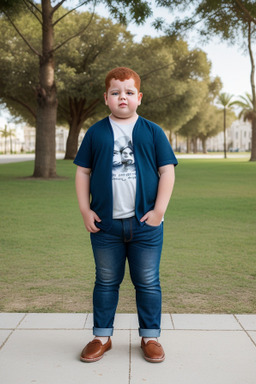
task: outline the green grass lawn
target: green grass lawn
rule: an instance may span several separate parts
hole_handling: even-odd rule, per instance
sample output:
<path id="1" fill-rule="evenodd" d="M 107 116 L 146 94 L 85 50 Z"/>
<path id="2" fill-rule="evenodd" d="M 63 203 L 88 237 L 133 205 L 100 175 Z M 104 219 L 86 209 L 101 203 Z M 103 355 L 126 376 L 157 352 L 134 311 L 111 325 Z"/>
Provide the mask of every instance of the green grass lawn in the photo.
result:
<path id="1" fill-rule="evenodd" d="M 209 160 L 187 160 L 180 160 L 176 173 L 176 183 L 172 199 L 165 217 L 165 238 L 161 266 L 161 280 L 163 292 L 163 313 L 256 313 L 256 164 L 243 159 Z M 63 178 L 49 181 L 24 179 L 33 173 L 33 162 L 0 165 L 1 221 L 0 244 L 1 280 L 0 311 L 43 312 L 81 312 L 92 311 L 92 292 L 94 280 L 94 265 L 88 233 L 84 229 L 75 194 L 74 179 L 76 168 L 71 161 L 57 161 L 58 174 Z M 121 288 L 118 312 L 136 312 L 134 290 L 130 280 L 127 266 L 127 272 Z"/>

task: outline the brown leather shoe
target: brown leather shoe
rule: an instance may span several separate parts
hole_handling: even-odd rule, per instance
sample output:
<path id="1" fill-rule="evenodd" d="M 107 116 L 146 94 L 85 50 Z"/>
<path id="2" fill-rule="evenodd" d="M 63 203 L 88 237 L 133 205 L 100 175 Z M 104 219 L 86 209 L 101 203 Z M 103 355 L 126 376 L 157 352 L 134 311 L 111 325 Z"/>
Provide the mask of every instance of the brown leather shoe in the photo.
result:
<path id="1" fill-rule="evenodd" d="M 145 343 L 142 337 L 141 343 L 141 347 L 143 351 L 145 360 L 146 360 L 153 363 L 158 363 L 164 361 L 165 357 L 165 354 L 161 344 L 156 341 L 152 340 L 148 341 L 145 345 Z"/>
<path id="2" fill-rule="evenodd" d="M 110 350 L 112 346 L 111 339 L 109 336 L 109 340 L 104 344 L 99 340 L 95 339 L 91 342 L 86 345 L 81 354 L 80 359 L 81 361 L 86 362 L 94 362 L 100 360 L 103 356 L 106 351 Z"/>

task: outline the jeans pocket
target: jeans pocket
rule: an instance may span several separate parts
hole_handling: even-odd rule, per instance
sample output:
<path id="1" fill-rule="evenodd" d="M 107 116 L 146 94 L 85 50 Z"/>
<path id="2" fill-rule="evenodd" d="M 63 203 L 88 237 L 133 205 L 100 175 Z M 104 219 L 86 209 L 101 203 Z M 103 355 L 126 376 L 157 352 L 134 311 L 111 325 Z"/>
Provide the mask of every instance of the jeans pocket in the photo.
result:
<path id="1" fill-rule="evenodd" d="M 163 223 L 162 221 L 159 225 L 155 226 L 148 224 L 145 220 L 144 224 L 145 222 L 145 226 L 153 229 L 155 228 L 156 229 L 161 227 Z"/>

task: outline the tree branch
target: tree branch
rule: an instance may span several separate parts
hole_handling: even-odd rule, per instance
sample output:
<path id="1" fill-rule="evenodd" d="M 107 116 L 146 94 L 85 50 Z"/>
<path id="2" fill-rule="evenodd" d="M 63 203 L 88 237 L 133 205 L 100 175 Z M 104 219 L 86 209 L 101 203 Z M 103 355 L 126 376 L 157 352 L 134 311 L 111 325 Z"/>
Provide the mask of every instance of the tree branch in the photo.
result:
<path id="1" fill-rule="evenodd" d="M 167 94 L 162 96 L 155 99 L 154 99 L 147 101 L 147 105 L 156 101 L 167 98 L 174 95 L 172 94 L 174 93 L 169 93 L 171 94 Z"/>
<path id="2" fill-rule="evenodd" d="M 256 111 L 256 102 L 255 83 L 254 77 L 255 73 L 255 64 L 252 50 L 251 43 L 251 21 L 249 21 L 248 24 L 248 48 L 250 57 L 251 65 L 251 73 L 250 77 L 252 93 L 252 100 L 253 110 Z"/>
<path id="3" fill-rule="evenodd" d="M 32 6 L 40 13 L 42 14 L 42 10 L 41 12 L 40 8 L 37 7 L 35 3 L 32 2 L 34 1 L 28 0 L 24 0 L 22 1 L 27 2 Z"/>
<path id="4" fill-rule="evenodd" d="M 42 26 L 42 21 L 40 19 L 37 15 L 35 11 L 29 7 L 26 1 L 27 0 L 23 0 L 23 1 L 25 5 L 29 10 L 35 17 L 40 23 Z M 32 3 L 28 1 L 30 5 Z M 36 8 L 37 10 L 37 7 Z M 41 13 L 42 15 L 42 12 Z"/>
<path id="5" fill-rule="evenodd" d="M 150 77 L 151 74 L 162 70 L 163 69 L 167 68 L 172 65 L 174 64 L 172 63 L 171 63 L 155 69 L 143 75 L 141 75 L 141 79 L 145 80 L 146 79 L 149 77 Z"/>
<path id="6" fill-rule="evenodd" d="M 26 44 L 32 51 L 34 53 L 38 56 L 40 57 L 41 56 L 39 52 L 32 46 L 24 36 L 19 30 L 12 20 L 11 19 L 6 12 L 3 11 L 3 12 L 16 31 Z"/>
<path id="7" fill-rule="evenodd" d="M 18 103 L 19 104 L 21 105 L 29 111 L 36 120 L 36 112 L 28 105 L 22 101 L 14 97 L 10 96 L 6 95 L 8 96 L 5 96 L 6 98 Z"/>
<path id="8" fill-rule="evenodd" d="M 88 28 L 92 21 L 94 16 L 94 11 L 91 15 L 90 19 L 87 25 L 81 29 L 81 30 L 76 33 L 72 35 L 55 47 L 55 48 L 51 51 L 54 52 L 65 44 L 69 41 L 76 37 L 80 35 Z"/>
<path id="9" fill-rule="evenodd" d="M 250 13 L 247 9 L 242 3 L 240 0 L 235 0 L 235 4 L 236 3 L 238 8 L 246 15 L 247 20 L 253 22 L 255 24 L 256 24 L 256 20 Z"/>
<path id="10" fill-rule="evenodd" d="M 72 13 L 72 12 L 80 7 L 85 4 L 89 2 L 87 1 L 83 2 L 82 4 L 80 4 L 76 7 L 70 10 L 63 15 L 53 23 L 53 27 L 54 26 L 65 17 L 69 14 Z M 93 9 L 93 13 L 94 13 L 96 1 L 94 1 Z"/>
<path id="11" fill-rule="evenodd" d="M 52 9 L 52 14 L 56 12 L 57 10 L 66 0 L 61 0 L 60 2 L 55 5 Z"/>
<path id="12" fill-rule="evenodd" d="M 85 118 L 92 116 L 92 115 L 100 100 L 99 98 L 97 99 L 96 99 L 83 111 L 81 119 L 83 122 L 87 119 Z"/>

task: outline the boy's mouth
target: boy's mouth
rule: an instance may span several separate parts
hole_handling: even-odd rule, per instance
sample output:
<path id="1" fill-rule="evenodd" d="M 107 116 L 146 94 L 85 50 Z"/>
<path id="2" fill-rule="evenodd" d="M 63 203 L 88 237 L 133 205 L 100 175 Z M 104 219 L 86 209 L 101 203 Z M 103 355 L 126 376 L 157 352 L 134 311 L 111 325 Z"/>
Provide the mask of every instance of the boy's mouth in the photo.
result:
<path id="1" fill-rule="evenodd" d="M 128 105 L 126 103 L 122 103 L 118 105 L 120 106 L 118 107 L 124 107 Z"/>

